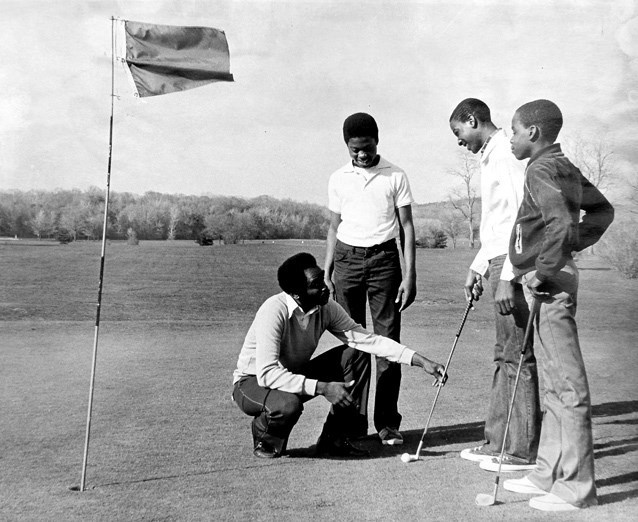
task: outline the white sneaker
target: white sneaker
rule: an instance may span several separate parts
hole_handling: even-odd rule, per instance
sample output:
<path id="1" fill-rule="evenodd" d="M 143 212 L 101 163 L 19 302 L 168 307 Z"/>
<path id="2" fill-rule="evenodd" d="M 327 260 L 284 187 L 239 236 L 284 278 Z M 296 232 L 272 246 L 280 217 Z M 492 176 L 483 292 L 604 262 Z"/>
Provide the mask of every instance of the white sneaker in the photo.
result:
<path id="1" fill-rule="evenodd" d="M 521 462 L 509 456 L 505 455 L 500 468 L 501 472 L 511 472 L 525 470 L 534 470 L 536 466 L 535 464 L 529 464 Z M 499 468 L 499 457 L 494 457 L 488 460 L 484 460 L 480 462 L 479 467 L 487 471 L 498 472 Z"/>
<path id="2" fill-rule="evenodd" d="M 570 504 L 556 495 L 548 492 L 547 494 L 537 497 L 533 497 L 529 502 L 530 507 L 543 511 L 552 511 L 554 512 L 579 510 L 580 508 L 571 504 Z"/>
<path id="3" fill-rule="evenodd" d="M 547 492 L 539 488 L 532 483 L 527 476 L 519 479 L 509 479 L 504 481 L 503 486 L 506 490 L 518 493 L 530 494 L 535 495 L 545 495 Z"/>
<path id="4" fill-rule="evenodd" d="M 477 447 L 471 448 L 466 448 L 460 452 L 460 457 L 466 460 L 477 462 L 480 462 L 485 460 L 489 460 L 495 456 L 494 454 L 485 452 L 483 445 Z"/>
<path id="5" fill-rule="evenodd" d="M 403 438 L 398 429 L 387 427 L 382 429 L 379 433 L 379 437 L 383 445 L 399 445 L 403 444 Z"/>

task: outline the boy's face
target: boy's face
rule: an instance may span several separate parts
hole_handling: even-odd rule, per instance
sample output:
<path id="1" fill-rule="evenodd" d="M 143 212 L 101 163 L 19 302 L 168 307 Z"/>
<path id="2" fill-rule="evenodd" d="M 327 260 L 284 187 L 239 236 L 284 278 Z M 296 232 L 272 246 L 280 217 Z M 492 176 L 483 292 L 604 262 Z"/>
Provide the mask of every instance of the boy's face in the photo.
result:
<path id="1" fill-rule="evenodd" d="M 457 120 L 450 121 L 450 127 L 452 131 L 457 138 L 459 146 L 465 147 L 474 154 L 477 154 L 482 148 L 484 143 L 474 119 L 471 115 L 469 120 L 464 122 Z"/>
<path id="2" fill-rule="evenodd" d="M 531 139 L 533 133 L 530 128 L 526 128 L 521 122 L 518 116 L 516 112 L 512 120 L 512 135 L 510 140 L 512 153 L 519 160 L 528 159 L 531 155 L 533 142 Z"/>
<path id="3" fill-rule="evenodd" d="M 353 137 L 348 140 L 347 145 L 349 153 L 354 165 L 361 168 L 367 168 L 372 167 L 377 156 L 377 140 L 371 137 Z"/>

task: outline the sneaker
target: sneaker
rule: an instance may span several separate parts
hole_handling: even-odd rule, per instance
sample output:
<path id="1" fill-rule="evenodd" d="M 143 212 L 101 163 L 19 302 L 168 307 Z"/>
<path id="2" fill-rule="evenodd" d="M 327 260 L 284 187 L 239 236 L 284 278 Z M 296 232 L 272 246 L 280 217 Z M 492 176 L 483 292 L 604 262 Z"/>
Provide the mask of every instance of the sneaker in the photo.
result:
<path id="1" fill-rule="evenodd" d="M 535 495 L 545 495 L 547 492 L 539 488 L 532 483 L 527 476 L 519 479 L 509 479 L 504 481 L 503 486 L 506 490 L 518 493 L 530 494 Z"/>
<path id="2" fill-rule="evenodd" d="M 500 467 L 500 471 L 505 472 L 511 472 L 525 470 L 534 470 L 537 465 L 527 463 L 520 459 L 511 456 L 505 455 Z M 499 457 L 494 457 L 488 460 L 484 460 L 480 462 L 479 467 L 487 471 L 499 472 Z"/>
<path id="3" fill-rule="evenodd" d="M 470 461 L 479 462 L 486 460 L 489 460 L 497 455 L 485 449 L 484 445 L 472 448 L 467 448 L 461 451 L 460 456 L 462 458 Z"/>
<path id="4" fill-rule="evenodd" d="M 555 512 L 566 511 L 572 511 L 580 509 L 579 507 L 570 504 L 556 495 L 551 493 L 549 493 L 542 496 L 532 498 L 529 502 L 530 507 L 543 511 L 551 511 Z"/>
<path id="5" fill-rule="evenodd" d="M 399 445 L 403 444 L 403 438 L 399 430 L 393 428 L 387 427 L 382 429 L 379 433 L 379 437 L 383 445 Z"/>

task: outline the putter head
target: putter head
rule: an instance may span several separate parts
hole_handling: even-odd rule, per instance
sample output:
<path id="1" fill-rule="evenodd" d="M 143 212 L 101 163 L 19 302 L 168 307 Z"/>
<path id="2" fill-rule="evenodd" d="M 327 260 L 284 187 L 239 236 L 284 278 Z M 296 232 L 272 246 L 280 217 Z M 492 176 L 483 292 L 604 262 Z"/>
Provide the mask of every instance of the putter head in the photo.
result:
<path id="1" fill-rule="evenodd" d="M 497 503 L 494 496 L 493 495 L 485 494 L 477 494 L 475 501 L 476 505 L 481 506 L 491 506 L 496 504 Z"/>
<path id="2" fill-rule="evenodd" d="M 413 462 L 419 460 L 419 458 L 417 455 L 413 455 L 405 453 L 401 455 L 401 461 L 405 463 L 408 463 Z"/>

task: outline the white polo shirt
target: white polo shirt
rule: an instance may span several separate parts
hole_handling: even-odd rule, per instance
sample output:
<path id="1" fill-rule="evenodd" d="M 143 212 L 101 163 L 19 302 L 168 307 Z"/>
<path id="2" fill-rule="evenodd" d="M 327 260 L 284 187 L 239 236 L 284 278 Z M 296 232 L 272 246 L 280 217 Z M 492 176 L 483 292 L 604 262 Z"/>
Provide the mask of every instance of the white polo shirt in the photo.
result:
<path id="1" fill-rule="evenodd" d="M 509 139 L 503 130 L 499 129 L 492 137 L 483 151 L 480 159 L 482 208 L 480 228 L 481 247 L 470 268 L 483 276 L 488 268 L 489 260 L 508 253 L 510 237 L 517 215 L 523 194 L 525 163 L 517 160 L 512 153 Z M 500 279 L 510 281 L 515 278 L 512 266 L 508 256 L 505 260 Z"/>
<path id="2" fill-rule="evenodd" d="M 360 247 L 368 247 L 383 243 L 399 236 L 399 222 L 394 209 L 410 205 L 414 202 L 411 192 L 407 176 L 403 170 L 381 157 L 378 164 L 368 169 L 356 167 L 350 162 L 330 176 L 328 187 L 328 206 L 330 211 L 340 214 L 342 220 L 337 231 L 337 239 L 349 245 Z"/>

